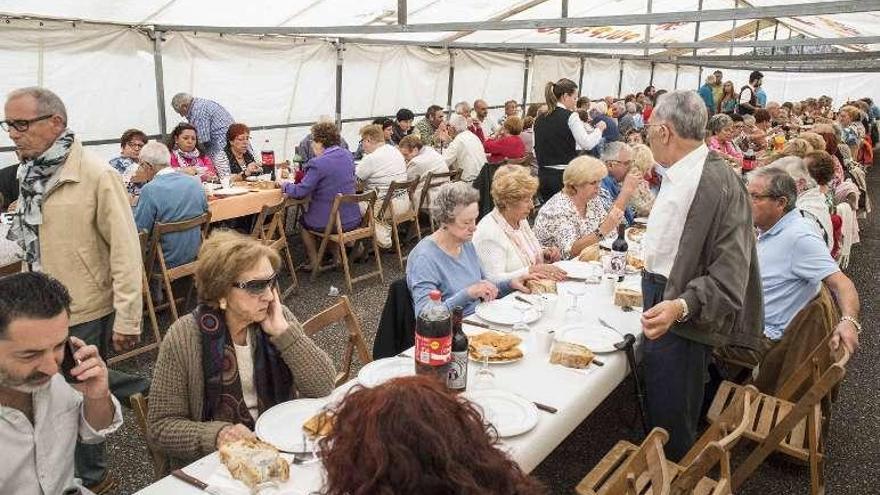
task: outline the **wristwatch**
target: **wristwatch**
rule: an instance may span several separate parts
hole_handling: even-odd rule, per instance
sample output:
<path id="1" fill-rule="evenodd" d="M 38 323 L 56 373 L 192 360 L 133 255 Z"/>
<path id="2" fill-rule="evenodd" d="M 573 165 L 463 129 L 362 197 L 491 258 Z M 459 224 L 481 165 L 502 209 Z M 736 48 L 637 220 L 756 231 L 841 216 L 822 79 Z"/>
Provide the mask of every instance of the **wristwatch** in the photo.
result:
<path id="1" fill-rule="evenodd" d="M 675 321 L 681 323 L 687 321 L 689 315 L 689 311 L 687 303 L 685 299 L 680 298 L 675 301 L 680 304 L 682 311 L 682 315 Z"/>
<path id="2" fill-rule="evenodd" d="M 854 317 L 850 316 L 842 316 L 840 321 L 843 322 L 843 321 L 847 321 L 853 325 L 854 326 L 856 330 L 856 334 L 858 335 L 860 334 L 862 330 L 862 326 L 861 325 Z"/>

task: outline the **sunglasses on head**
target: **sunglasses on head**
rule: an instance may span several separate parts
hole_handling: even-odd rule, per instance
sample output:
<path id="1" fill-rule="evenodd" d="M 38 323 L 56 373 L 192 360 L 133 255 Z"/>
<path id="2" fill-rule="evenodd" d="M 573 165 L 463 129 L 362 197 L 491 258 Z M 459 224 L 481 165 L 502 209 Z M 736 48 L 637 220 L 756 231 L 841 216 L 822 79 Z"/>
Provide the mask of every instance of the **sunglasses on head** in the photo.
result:
<path id="1" fill-rule="evenodd" d="M 269 278 L 252 280 L 244 282 L 239 282 L 233 283 L 233 287 L 235 287 L 244 290 L 250 294 L 255 295 L 261 294 L 268 288 L 273 286 L 277 278 L 277 272 Z"/>

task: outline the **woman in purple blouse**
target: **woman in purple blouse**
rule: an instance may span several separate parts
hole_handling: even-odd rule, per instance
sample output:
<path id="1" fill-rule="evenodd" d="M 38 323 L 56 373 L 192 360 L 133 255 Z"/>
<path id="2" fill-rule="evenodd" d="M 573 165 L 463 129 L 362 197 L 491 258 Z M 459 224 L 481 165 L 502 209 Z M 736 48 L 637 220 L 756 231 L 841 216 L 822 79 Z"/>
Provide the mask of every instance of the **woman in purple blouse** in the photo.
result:
<path id="1" fill-rule="evenodd" d="M 355 167 L 351 152 L 340 146 L 341 138 L 338 130 L 333 123 L 318 123 L 311 128 L 312 146 L 315 156 L 309 163 L 309 167 L 300 183 L 296 184 L 291 181 L 282 182 L 282 190 L 286 196 L 296 198 L 310 197 L 308 208 L 301 218 L 303 243 L 310 261 L 310 266 L 315 266 L 317 255 L 317 246 L 316 237 L 310 231 L 323 232 L 328 224 L 333 203 L 337 194 L 355 194 L 356 188 Z M 360 210 L 355 203 L 342 204 L 340 213 L 344 231 L 349 231 L 360 225 L 361 219 Z"/>

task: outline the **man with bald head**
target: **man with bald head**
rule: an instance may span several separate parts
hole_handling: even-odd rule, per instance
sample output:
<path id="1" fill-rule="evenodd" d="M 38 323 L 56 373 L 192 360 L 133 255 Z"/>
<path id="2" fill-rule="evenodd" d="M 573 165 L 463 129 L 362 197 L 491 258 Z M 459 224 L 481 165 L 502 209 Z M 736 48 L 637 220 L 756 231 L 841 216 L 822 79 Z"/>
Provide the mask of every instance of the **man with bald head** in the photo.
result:
<path id="1" fill-rule="evenodd" d="M 474 101 L 473 107 L 477 123 L 481 127 L 484 138 L 490 138 L 499 130 L 499 124 L 488 116 L 488 105 L 482 98 Z"/>

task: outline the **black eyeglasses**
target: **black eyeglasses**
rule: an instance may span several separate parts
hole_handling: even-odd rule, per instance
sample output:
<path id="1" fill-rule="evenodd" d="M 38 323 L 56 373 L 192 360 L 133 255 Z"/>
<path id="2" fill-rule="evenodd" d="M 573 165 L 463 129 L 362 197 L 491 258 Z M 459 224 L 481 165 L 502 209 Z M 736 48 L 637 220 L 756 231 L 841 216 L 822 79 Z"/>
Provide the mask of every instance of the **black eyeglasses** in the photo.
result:
<path id="1" fill-rule="evenodd" d="M 8 120 L 0 121 L 0 128 L 7 132 L 12 128 L 19 132 L 26 132 L 29 128 L 31 124 L 44 120 L 46 120 L 54 116 L 54 114 L 48 114 L 32 119 L 27 120 L 23 119 L 19 120 Z"/>
<path id="2" fill-rule="evenodd" d="M 270 278 L 253 280 L 242 282 L 238 282 L 231 284 L 235 287 L 244 290 L 252 295 L 260 295 L 268 288 L 273 286 L 279 274 L 275 273 Z"/>

